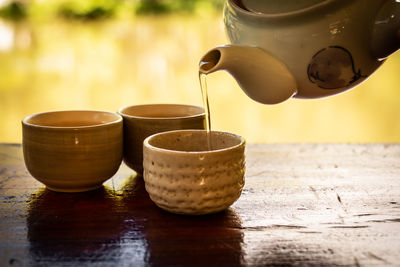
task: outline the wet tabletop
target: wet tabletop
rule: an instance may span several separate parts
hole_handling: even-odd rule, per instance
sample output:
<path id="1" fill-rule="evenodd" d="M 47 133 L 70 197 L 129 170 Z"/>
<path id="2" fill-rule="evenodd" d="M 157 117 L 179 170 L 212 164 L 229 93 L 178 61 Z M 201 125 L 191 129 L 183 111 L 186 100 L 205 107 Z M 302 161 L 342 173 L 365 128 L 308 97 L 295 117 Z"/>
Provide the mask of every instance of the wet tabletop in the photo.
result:
<path id="1" fill-rule="evenodd" d="M 305 265 L 309 266 L 334 265 L 365 266 L 398 265 L 400 261 L 400 144 L 249 144 L 247 150 L 246 184 L 241 197 L 232 207 L 221 213 L 203 216 L 186 216 L 170 214 L 160 209 L 151 202 L 144 188 L 143 180 L 123 164 L 119 172 L 100 189 L 84 193 L 56 193 L 48 190 L 28 174 L 23 163 L 21 145 L 2 144 L 0 148 L 0 266 L 216 266 L 226 266 Z"/>

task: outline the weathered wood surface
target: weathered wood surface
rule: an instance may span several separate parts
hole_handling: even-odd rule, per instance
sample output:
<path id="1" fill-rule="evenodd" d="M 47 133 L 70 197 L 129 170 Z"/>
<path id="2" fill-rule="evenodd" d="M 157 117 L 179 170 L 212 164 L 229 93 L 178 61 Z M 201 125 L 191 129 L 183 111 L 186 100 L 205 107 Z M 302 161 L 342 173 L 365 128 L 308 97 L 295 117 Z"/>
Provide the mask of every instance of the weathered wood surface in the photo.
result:
<path id="1" fill-rule="evenodd" d="M 153 204 L 145 191 L 142 179 L 137 177 L 125 166 L 101 189 L 85 193 L 57 193 L 49 191 L 27 173 L 23 163 L 20 145 L 6 145 L 0 145 L 0 266 L 77 266 L 84 265 L 107 266 L 180 266 L 184 265 L 207 266 L 227 266 L 304 265 L 309 266 L 332 265 L 365 266 L 400 265 L 400 144 L 281 144 L 249 145 L 247 151 L 246 185 L 241 198 L 227 211 L 212 215 L 195 217 L 175 215 L 164 212 Z"/>

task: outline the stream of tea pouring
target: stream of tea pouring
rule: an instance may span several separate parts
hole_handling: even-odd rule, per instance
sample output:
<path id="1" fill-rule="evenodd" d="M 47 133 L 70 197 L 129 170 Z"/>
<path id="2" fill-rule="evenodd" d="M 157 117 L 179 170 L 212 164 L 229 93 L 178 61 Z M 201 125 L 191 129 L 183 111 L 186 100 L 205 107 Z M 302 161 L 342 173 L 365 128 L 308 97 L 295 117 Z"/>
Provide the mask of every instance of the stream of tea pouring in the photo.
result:
<path id="1" fill-rule="evenodd" d="M 203 105 L 205 110 L 206 116 L 206 121 L 207 141 L 207 147 L 209 151 L 212 150 L 211 135 L 211 123 L 210 110 L 208 97 L 207 84 L 207 80 L 206 78 L 207 74 L 203 71 L 211 64 L 213 63 L 210 62 L 202 61 L 200 62 L 199 71 L 199 80 L 202 97 Z"/>

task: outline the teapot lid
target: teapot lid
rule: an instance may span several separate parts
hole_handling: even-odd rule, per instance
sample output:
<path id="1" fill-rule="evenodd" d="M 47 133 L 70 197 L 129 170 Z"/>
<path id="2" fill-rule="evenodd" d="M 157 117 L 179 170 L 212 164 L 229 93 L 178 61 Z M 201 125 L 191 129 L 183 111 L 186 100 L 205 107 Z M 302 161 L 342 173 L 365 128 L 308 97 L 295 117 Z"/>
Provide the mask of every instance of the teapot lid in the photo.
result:
<path id="1" fill-rule="evenodd" d="M 326 2 L 330 2 L 330 0 L 295 0 L 297 1 L 289 0 L 267 0 L 263 1 L 257 0 L 236 0 L 237 4 L 241 6 L 249 11 L 254 13 L 265 14 L 275 14 L 288 13 L 310 8 L 317 6 Z"/>

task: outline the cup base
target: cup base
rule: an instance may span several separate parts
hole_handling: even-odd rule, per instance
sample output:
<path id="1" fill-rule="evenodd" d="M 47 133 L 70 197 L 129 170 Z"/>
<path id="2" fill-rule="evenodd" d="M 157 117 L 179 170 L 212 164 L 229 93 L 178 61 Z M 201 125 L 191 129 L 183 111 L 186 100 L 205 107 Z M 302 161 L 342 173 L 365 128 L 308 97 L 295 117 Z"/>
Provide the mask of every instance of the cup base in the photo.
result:
<path id="1" fill-rule="evenodd" d="M 169 208 L 166 206 L 161 205 L 153 201 L 157 206 L 165 211 L 175 214 L 180 215 L 195 216 L 208 215 L 217 213 L 222 212 L 230 207 L 231 205 L 215 209 L 216 208 L 210 209 L 199 210 L 191 209 L 173 209 Z"/>
<path id="2" fill-rule="evenodd" d="M 103 184 L 96 184 L 98 185 L 88 187 L 70 188 L 63 188 L 51 187 L 46 185 L 46 188 L 50 190 L 55 192 L 70 193 L 76 193 L 81 192 L 92 191 L 97 189 L 103 186 Z"/>

